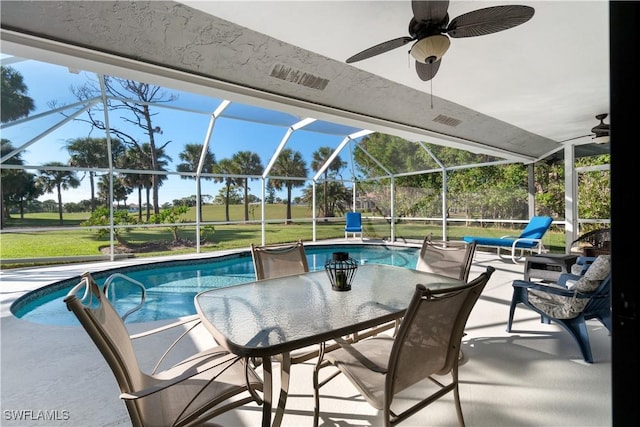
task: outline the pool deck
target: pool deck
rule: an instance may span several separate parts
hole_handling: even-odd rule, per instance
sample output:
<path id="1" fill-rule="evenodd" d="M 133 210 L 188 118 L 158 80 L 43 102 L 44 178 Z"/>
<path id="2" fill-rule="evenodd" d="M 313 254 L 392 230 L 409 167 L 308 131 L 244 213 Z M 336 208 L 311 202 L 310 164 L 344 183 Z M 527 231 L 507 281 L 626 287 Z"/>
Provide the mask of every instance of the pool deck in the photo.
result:
<path id="1" fill-rule="evenodd" d="M 499 259 L 494 253 L 478 250 L 470 274 L 471 279 L 491 264 L 496 270 L 470 316 L 463 342 L 464 362 L 460 369 L 460 393 L 466 425 L 474 426 L 612 426 L 611 336 L 598 321 L 589 321 L 588 326 L 594 360 L 593 365 L 583 361 L 578 348 L 569 335 L 556 325 L 541 324 L 537 315 L 521 306 L 516 311 L 512 334 L 505 331 L 513 280 L 522 278 L 524 264 Z M 1 426 L 74 426 L 83 427 L 129 426 L 130 422 L 113 376 L 97 350 L 80 326 L 48 326 L 17 319 L 10 312 L 10 304 L 24 293 L 50 283 L 88 271 L 97 271 L 136 263 L 168 260 L 163 257 L 0 271 L 0 378 Z M 346 379 L 339 377 L 321 390 L 321 426 L 381 426 L 381 416 L 357 395 L 355 390 Z M 283 426 L 311 426 L 313 417 L 313 401 L 311 379 L 314 361 L 292 367 L 290 393 Z M 451 426 L 458 424 L 451 396 L 447 396 L 401 424 L 408 426 Z M 261 408 L 256 405 L 248 405 L 216 418 L 210 425 L 237 426 L 256 426 L 260 424 Z M 141 349 L 142 365 L 161 349 L 152 344 Z M 211 345 L 211 337 L 201 333 L 194 344 L 201 348 Z M 133 333 L 165 322 L 130 325 Z M 56 419 L 46 421 L 39 417 L 44 412 Z M 193 254 L 170 259 L 194 258 Z"/>

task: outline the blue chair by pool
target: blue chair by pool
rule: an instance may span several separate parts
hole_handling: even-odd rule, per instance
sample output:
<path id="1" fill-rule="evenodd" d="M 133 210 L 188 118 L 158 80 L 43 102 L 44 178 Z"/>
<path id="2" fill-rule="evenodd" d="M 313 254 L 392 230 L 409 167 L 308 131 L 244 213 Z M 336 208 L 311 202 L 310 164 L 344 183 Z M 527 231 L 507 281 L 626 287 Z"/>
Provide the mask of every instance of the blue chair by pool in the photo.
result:
<path id="1" fill-rule="evenodd" d="M 356 236 L 356 234 L 360 234 L 360 238 L 362 241 L 363 236 L 361 216 L 361 212 L 347 212 L 346 214 L 345 235 L 345 239 L 348 239 L 348 234 L 352 232 L 354 239 Z"/>
<path id="2" fill-rule="evenodd" d="M 503 259 L 501 250 L 504 248 L 510 249 L 510 256 L 515 264 L 523 255 L 525 251 L 541 253 L 544 248 L 542 241 L 543 237 L 550 227 L 552 222 L 552 218 L 547 216 L 533 216 L 519 236 L 503 236 L 499 238 L 467 236 L 463 236 L 463 240 L 469 243 L 476 242 L 477 246 L 483 246 L 496 247 L 498 256 Z"/>

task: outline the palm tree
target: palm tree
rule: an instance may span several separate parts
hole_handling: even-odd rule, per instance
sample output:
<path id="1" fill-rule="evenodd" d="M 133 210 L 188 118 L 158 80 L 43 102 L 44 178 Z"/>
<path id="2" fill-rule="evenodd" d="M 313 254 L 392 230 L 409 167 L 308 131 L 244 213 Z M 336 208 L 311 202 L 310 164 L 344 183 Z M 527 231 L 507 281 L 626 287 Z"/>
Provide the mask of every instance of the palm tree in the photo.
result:
<path id="1" fill-rule="evenodd" d="M 233 155 L 232 160 L 235 163 L 240 174 L 245 175 L 257 175 L 262 173 L 264 169 L 259 156 L 257 153 L 249 151 L 240 151 Z M 248 197 L 248 191 L 249 189 L 248 184 L 249 178 L 238 178 L 239 184 L 243 186 L 244 191 L 243 195 L 244 205 L 244 218 L 245 222 L 249 220 Z"/>
<path id="2" fill-rule="evenodd" d="M 46 193 L 52 193 L 57 190 L 58 200 L 58 209 L 60 225 L 63 225 L 63 213 L 62 190 L 67 190 L 70 188 L 76 188 L 80 186 L 80 181 L 76 176 L 75 172 L 67 170 L 62 170 L 40 169 L 39 172 L 40 176 L 37 178 L 37 182 L 40 187 Z M 43 166 L 56 167 L 62 167 L 67 166 L 60 162 L 50 162 L 43 165 Z"/>
<path id="3" fill-rule="evenodd" d="M 138 221 L 142 223 L 142 189 L 147 187 L 147 180 L 149 185 L 152 185 L 148 175 L 129 173 L 125 173 L 122 178 L 125 185 L 133 189 L 137 189 L 138 201 Z M 119 166 L 125 169 L 143 169 L 142 156 L 140 151 L 136 145 L 127 150 L 122 162 Z"/>
<path id="4" fill-rule="evenodd" d="M 141 145 L 141 158 L 143 166 L 142 169 L 160 171 L 166 171 L 166 168 L 172 159 L 165 152 L 163 147 L 155 147 L 149 143 L 145 143 Z M 146 222 L 150 220 L 150 194 L 153 189 L 153 200 L 154 212 L 156 215 L 160 212 L 157 209 L 159 205 L 158 202 L 158 192 L 159 188 L 168 177 L 166 175 L 153 174 L 144 176 L 147 204 L 147 211 Z"/>
<path id="5" fill-rule="evenodd" d="M 113 183 L 113 196 L 110 195 L 111 188 L 110 181 L 112 175 L 108 174 L 104 174 L 98 182 L 98 190 L 99 188 L 98 196 L 105 200 L 105 205 L 109 207 L 109 200 L 112 200 L 116 202 L 116 208 L 120 209 L 120 200 L 126 209 L 126 202 L 128 195 L 132 192 L 132 188 L 127 185 L 123 177 L 116 177 Z"/>
<path id="6" fill-rule="evenodd" d="M 307 177 L 308 172 L 306 164 L 300 152 L 289 149 L 283 149 L 279 155 L 270 173 L 275 176 L 286 177 Z M 287 198 L 286 219 L 285 223 L 289 225 L 291 218 L 291 206 L 292 188 L 304 186 L 304 181 L 300 180 L 292 180 L 281 178 L 274 178 L 270 180 L 276 190 L 280 190 L 285 186 L 287 190 Z"/>
<path id="7" fill-rule="evenodd" d="M 76 138 L 67 142 L 66 148 L 70 155 L 70 165 L 85 168 L 108 167 L 109 163 L 108 142 L 107 138 Z M 88 171 L 90 183 L 91 199 L 91 212 L 95 212 L 95 178 L 98 172 L 92 171 Z M 120 140 L 114 139 L 111 142 L 111 152 L 114 159 L 121 157 L 124 151 L 124 147 Z"/>
<path id="8" fill-rule="evenodd" d="M 333 178 L 342 168 L 346 166 L 346 162 L 343 162 L 339 155 L 338 155 L 324 171 L 323 192 L 323 216 L 327 217 L 329 216 L 333 216 L 333 210 L 330 211 L 328 207 L 328 182 L 327 182 L 330 172 Z M 313 155 L 311 166 L 314 171 L 318 172 L 334 152 L 333 148 L 324 145 L 314 152 Z"/>
<path id="9" fill-rule="evenodd" d="M 204 148 L 204 144 L 186 144 L 183 151 L 179 154 L 179 158 L 184 162 L 179 164 L 178 163 L 176 170 L 179 172 L 197 172 L 201 156 Z M 208 145 L 203 162 L 202 173 L 212 173 L 216 163 L 214 154 L 210 151 Z M 202 198 L 197 201 L 200 217 L 202 221 Z M 201 188 L 201 182 L 199 178 L 197 181 L 198 194 L 202 197 Z M 182 179 L 196 179 L 195 177 L 189 176 L 181 176 Z M 204 179 L 210 180 L 212 177 L 204 177 Z"/>
<path id="10" fill-rule="evenodd" d="M 230 194 L 232 190 L 233 186 L 238 185 L 238 178 L 230 177 L 232 176 L 215 177 L 214 180 L 216 182 L 224 182 L 225 188 L 225 210 L 226 222 L 230 221 L 229 212 L 229 204 Z M 223 159 L 217 163 L 214 168 L 215 173 L 222 174 L 238 174 L 237 165 L 230 159 Z"/>
<path id="11" fill-rule="evenodd" d="M 11 67 L 0 66 L 1 74 L 1 88 L 0 92 L 2 93 L 0 108 L 1 122 L 4 123 L 26 117 L 36 108 L 33 99 L 26 95 L 28 88 L 24 83 L 22 75 Z"/>
<path id="12" fill-rule="evenodd" d="M 167 175 L 157 175 L 157 179 L 151 174 L 138 174 L 126 173 L 124 177 L 125 184 L 138 189 L 139 221 L 142 221 L 142 190 L 144 189 L 146 193 L 146 221 L 150 221 L 150 209 L 151 205 L 150 200 L 150 195 L 151 191 L 154 187 L 154 182 L 161 186 L 163 181 L 167 179 Z M 151 146 L 148 142 L 139 146 L 133 146 L 128 149 L 125 156 L 123 166 L 130 169 L 149 170 L 154 170 L 152 166 Z M 163 148 L 156 148 L 155 152 L 156 164 L 160 171 L 165 171 L 168 163 L 172 158 L 166 155 Z"/>

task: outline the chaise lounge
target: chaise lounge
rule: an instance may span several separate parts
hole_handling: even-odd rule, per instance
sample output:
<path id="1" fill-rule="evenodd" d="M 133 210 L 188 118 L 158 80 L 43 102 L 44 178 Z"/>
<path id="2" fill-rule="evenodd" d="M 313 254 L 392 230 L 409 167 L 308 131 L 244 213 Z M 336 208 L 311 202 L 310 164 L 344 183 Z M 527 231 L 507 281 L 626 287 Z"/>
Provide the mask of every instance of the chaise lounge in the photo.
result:
<path id="1" fill-rule="evenodd" d="M 469 243 L 476 242 L 477 246 L 481 246 L 496 247 L 498 256 L 503 259 L 501 250 L 504 248 L 510 249 L 510 257 L 515 264 L 523 257 L 524 251 L 535 252 L 540 254 L 544 248 L 542 238 L 550 227 L 552 222 L 552 218 L 547 216 L 533 216 L 519 236 L 503 236 L 499 238 L 468 236 L 463 236 L 462 240 Z"/>

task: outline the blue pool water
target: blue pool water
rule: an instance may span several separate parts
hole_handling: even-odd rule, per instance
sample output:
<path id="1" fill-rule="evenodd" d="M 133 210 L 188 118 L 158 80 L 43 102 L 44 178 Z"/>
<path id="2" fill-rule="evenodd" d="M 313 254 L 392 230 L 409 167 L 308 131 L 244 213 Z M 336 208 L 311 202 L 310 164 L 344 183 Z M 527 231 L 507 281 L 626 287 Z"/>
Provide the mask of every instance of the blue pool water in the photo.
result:
<path id="1" fill-rule="evenodd" d="M 100 285 L 112 274 L 121 273 L 144 284 L 146 289 L 146 301 L 144 307 L 127 318 L 127 323 L 171 319 L 196 313 L 193 300 L 196 294 L 205 290 L 251 281 L 255 279 L 255 275 L 250 252 L 245 252 L 212 258 L 192 260 L 169 261 L 111 269 L 91 274 Z M 78 323 L 73 314 L 68 311 L 63 300 L 70 289 L 80 281 L 80 277 L 73 277 L 44 287 L 23 296 L 12 304 L 11 310 L 15 316 L 32 322 L 57 325 L 73 325 Z M 376 245 L 350 245 L 339 245 L 305 246 L 310 271 L 322 269 L 334 251 L 345 251 L 360 264 L 367 263 L 386 264 L 409 268 L 415 268 L 419 249 Z M 139 303 L 140 293 L 136 287 L 118 278 L 112 285 L 116 292 L 114 300 L 114 304 L 120 313 L 124 313 Z"/>

